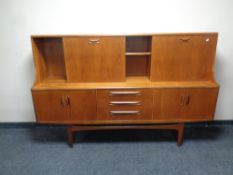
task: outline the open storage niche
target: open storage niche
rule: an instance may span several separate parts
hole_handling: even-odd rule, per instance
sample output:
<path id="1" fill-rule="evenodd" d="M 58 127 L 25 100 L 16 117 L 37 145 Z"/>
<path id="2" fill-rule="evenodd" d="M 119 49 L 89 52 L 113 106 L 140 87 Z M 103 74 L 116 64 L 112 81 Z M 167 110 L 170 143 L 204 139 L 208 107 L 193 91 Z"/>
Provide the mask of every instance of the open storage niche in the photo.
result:
<path id="1" fill-rule="evenodd" d="M 61 37 L 52 38 L 54 37 L 50 38 L 33 38 L 36 48 L 36 55 L 38 56 L 40 69 L 40 73 L 41 81 L 44 82 L 55 82 L 66 81 L 65 61 L 64 60 L 63 46 L 62 39 Z"/>
<path id="2" fill-rule="evenodd" d="M 140 77 L 149 78 L 150 74 L 150 65 L 151 59 L 150 61 L 151 49 L 151 36 L 128 36 L 130 37 L 126 37 L 126 54 L 125 52 L 126 58 L 126 74 L 127 78 L 134 77 Z"/>

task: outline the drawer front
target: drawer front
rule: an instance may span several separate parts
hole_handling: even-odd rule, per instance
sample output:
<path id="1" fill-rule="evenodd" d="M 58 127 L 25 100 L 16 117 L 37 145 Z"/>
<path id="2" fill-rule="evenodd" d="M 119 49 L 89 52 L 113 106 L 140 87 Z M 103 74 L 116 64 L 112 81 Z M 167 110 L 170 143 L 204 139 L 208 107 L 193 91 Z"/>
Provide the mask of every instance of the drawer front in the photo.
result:
<path id="1" fill-rule="evenodd" d="M 115 89 L 113 90 L 98 90 L 97 92 L 98 106 L 97 108 L 98 118 L 102 120 L 141 120 L 152 119 L 152 110 L 153 98 L 153 94 L 151 89 Z"/>
<path id="2" fill-rule="evenodd" d="M 117 100 L 127 101 L 128 100 L 141 100 L 152 97 L 153 95 L 153 93 L 151 89 L 112 89 L 110 90 L 98 90 L 97 92 L 98 100 L 104 101 Z"/>

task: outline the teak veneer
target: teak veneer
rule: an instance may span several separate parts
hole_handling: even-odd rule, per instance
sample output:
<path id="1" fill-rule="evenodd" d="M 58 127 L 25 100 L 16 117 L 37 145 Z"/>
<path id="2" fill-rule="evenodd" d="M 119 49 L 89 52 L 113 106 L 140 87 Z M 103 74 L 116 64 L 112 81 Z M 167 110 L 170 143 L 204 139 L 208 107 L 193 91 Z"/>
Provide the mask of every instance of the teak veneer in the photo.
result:
<path id="1" fill-rule="evenodd" d="M 178 145 L 181 145 L 184 125 L 185 122 L 194 122 L 209 121 L 213 120 L 219 87 L 214 78 L 214 67 L 215 55 L 218 33 L 179 33 L 177 34 L 153 34 L 131 35 L 84 35 L 80 36 L 72 35 L 36 35 L 31 37 L 35 65 L 36 75 L 35 82 L 32 88 L 32 93 L 36 117 L 38 123 L 52 124 L 65 124 L 68 128 L 68 142 L 71 147 L 73 144 L 73 132 L 89 130 L 105 130 L 136 129 L 169 129 L 178 131 Z"/>

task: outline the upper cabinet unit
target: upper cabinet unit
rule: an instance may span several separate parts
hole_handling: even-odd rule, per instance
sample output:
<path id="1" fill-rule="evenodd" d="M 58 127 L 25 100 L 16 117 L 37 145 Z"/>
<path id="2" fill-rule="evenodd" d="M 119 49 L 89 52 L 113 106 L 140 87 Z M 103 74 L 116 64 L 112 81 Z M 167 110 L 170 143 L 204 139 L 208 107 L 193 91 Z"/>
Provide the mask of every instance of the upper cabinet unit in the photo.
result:
<path id="1" fill-rule="evenodd" d="M 65 55 L 67 72 L 67 76 L 68 82 L 120 82 L 125 81 L 125 59 L 124 55 L 125 51 L 125 42 L 124 37 L 65 37 L 63 39 L 64 51 Z"/>
<path id="2" fill-rule="evenodd" d="M 213 71 L 215 54 L 217 39 L 217 34 L 192 34 L 188 35 L 184 34 L 178 34 L 176 35 L 154 35 L 152 39 L 152 49 L 151 72 L 151 81 L 197 81 L 214 80 Z"/>
<path id="3" fill-rule="evenodd" d="M 88 83 L 117 82 L 124 83 L 139 82 L 143 83 L 170 82 L 180 81 L 185 82 L 189 81 L 193 82 L 198 81 L 210 81 L 214 82 L 214 64 L 217 39 L 217 33 L 195 33 L 191 34 L 161 34 L 136 36 L 36 36 L 32 37 L 32 42 L 36 68 L 36 83 Z"/>

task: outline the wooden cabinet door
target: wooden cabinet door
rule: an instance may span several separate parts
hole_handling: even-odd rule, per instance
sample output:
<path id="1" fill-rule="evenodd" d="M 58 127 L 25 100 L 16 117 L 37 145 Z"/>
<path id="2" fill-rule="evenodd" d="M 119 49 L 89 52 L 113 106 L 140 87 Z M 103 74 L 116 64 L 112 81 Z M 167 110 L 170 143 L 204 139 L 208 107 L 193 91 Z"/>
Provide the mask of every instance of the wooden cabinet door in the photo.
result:
<path id="1" fill-rule="evenodd" d="M 63 91 L 32 91 L 33 99 L 34 103 L 34 107 L 36 115 L 37 122 L 42 123 L 50 123 L 59 124 L 68 123 L 69 116 L 68 115 L 68 110 L 65 103 L 64 95 Z"/>
<path id="2" fill-rule="evenodd" d="M 67 75 L 68 82 L 119 82 L 125 80 L 125 38 L 118 36 L 116 37 L 67 37 L 63 38 L 64 52 L 66 65 Z"/>
<path id="3" fill-rule="evenodd" d="M 183 98 L 184 100 L 185 92 L 186 92 L 185 89 L 181 88 L 179 89 L 156 89 L 154 92 L 154 99 L 153 118 L 155 120 L 162 120 L 167 121 L 182 118 L 180 117 L 184 117 L 183 113 L 184 103 Z"/>
<path id="4" fill-rule="evenodd" d="M 214 116 L 216 104 L 218 93 L 218 88 L 207 88 L 203 89 L 187 89 L 186 94 L 186 105 L 184 109 L 183 108 L 183 113 L 185 117 L 191 120 L 212 120 Z"/>
<path id="5" fill-rule="evenodd" d="M 74 122 L 82 121 L 87 120 L 85 121 L 92 120 L 96 120 L 96 110 L 97 112 L 96 105 L 97 107 L 96 100 L 96 90 L 76 90 L 74 91 L 67 91 L 66 93 L 66 97 L 68 101 L 68 105 L 70 110 L 70 115 L 69 119 L 71 123 L 76 123 Z"/>
<path id="6" fill-rule="evenodd" d="M 151 71 L 151 81 L 196 81 L 209 80 L 213 79 L 213 71 L 215 52 L 217 39 L 217 35 L 213 35 L 209 34 L 210 35 L 165 35 L 153 36 L 152 43 Z"/>
<path id="7" fill-rule="evenodd" d="M 154 93 L 154 111 L 153 120 L 161 120 L 166 122 L 173 121 L 203 121 L 212 120 L 214 116 L 215 109 L 217 98 L 218 92 L 218 88 L 195 88 L 185 89 L 182 88 L 178 89 L 156 89 Z"/>

